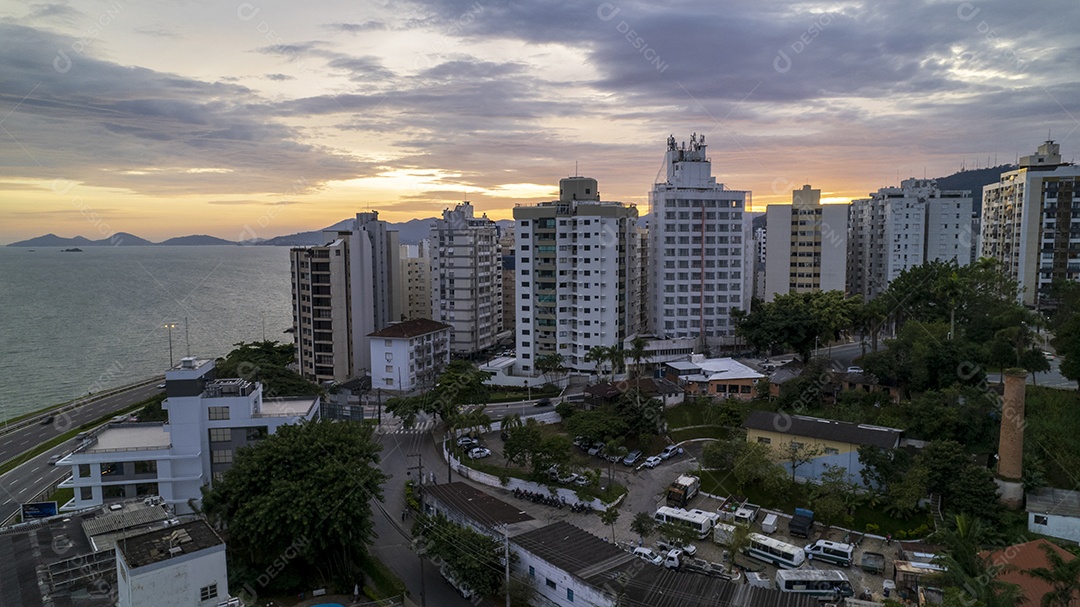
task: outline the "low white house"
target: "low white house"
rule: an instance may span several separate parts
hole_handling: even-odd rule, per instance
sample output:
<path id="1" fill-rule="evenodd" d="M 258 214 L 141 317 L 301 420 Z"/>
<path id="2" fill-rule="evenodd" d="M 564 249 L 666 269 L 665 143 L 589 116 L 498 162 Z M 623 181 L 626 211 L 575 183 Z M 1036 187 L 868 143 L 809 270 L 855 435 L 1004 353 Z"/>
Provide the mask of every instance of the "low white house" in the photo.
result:
<path id="1" fill-rule="evenodd" d="M 231 466 L 236 449 L 262 439 L 284 425 L 318 416 L 320 400 L 317 396 L 264 398 L 262 384 L 238 378 L 215 379 L 213 361 L 186 357 L 175 367 L 166 372 L 166 399 L 162 406 L 170 414 L 168 423 L 115 423 L 82 441 L 76 449 L 56 464 L 71 467 L 73 475 L 59 486 L 74 488 L 74 498 L 62 507 L 63 512 L 134 498 L 159 495 L 180 513 L 191 512 L 188 500 L 201 500 L 201 486 L 209 484 Z"/>
<path id="2" fill-rule="evenodd" d="M 372 387 L 403 393 L 433 387 L 437 377 L 450 362 L 450 344 L 451 326 L 443 323 L 428 319 L 413 319 L 392 324 L 369 335 L 372 370 Z"/>
<path id="3" fill-rule="evenodd" d="M 1026 495 L 1026 510 L 1028 514 L 1028 529 L 1032 532 L 1080 543 L 1080 492 L 1053 488 L 1044 488 Z"/>

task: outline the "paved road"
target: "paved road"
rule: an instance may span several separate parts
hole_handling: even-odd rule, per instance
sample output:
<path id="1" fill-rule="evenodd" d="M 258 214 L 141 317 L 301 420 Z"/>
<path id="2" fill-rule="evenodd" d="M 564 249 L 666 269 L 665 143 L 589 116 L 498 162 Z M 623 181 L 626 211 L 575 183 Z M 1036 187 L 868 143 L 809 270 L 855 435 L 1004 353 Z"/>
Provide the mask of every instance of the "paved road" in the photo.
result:
<path id="1" fill-rule="evenodd" d="M 36 446 L 83 424 L 87 423 L 136 403 L 160 392 L 155 383 L 151 384 L 101 399 L 65 412 L 53 414 L 53 421 L 46 425 L 34 423 L 5 434 L 0 445 L 0 462 L 6 461 Z"/>
<path id="2" fill-rule="evenodd" d="M 440 575 L 437 568 L 430 560 L 426 560 L 421 577 L 420 559 L 412 549 L 411 540 L 402 530 L 401 512 L 405 510 L 404 487 L 406 480 L 417 476 L 417 470 L 408 475 L 408 467 L 417 466 L 419 459 L 411 454 L 421 453 L 425 475 L 434 472 L 439 483 L 447 481 L 447 470 L 431 433 L 415 433 L 385 434 L 379 436 L 379 441 L 383 446 L 381 469 L 392 477 L 384 484 L 384 502 L 380 504 L 372 503 L 377 536 L 370 547 L 371 552 L 405 582 L 413 600 L 421 605 L 421 589 L 427 592 L 426 603 L 427 607 L 464 607 L 472 604 L 460 596 Z M 411 529 L 413 519 L 409 518 L 403 525 Z"/>
<path id="3" fill-rule="evenodd" d="M 0 462 L 9 460 L 46 441 L 67 432 L 73 428 L 129 406 L 160 392 L 155 383 L 110 396 L 66 412 L 54 414 L 54 420 L 46 425 L 35 423 L 5 433 L 0 440 Z M 70 472 L 70 468 L 49 466 L 47 462 L 51 455 L 68 453 L 75 445 L 74 441 L 67 441 L 19 466 L 0 477 L 0 523 L 19 510 L 20 504 L 57 481 Z"/>

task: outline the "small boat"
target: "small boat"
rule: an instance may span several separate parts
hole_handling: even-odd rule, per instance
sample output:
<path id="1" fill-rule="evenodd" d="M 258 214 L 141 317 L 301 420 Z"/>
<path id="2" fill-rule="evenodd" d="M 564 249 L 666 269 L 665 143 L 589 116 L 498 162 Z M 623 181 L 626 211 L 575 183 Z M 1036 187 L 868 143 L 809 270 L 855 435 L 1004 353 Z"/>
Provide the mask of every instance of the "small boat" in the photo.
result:
<path id="1" fill-rule="evenodd" d="M 62 249 L 61 252 L 83 252 L 82 249 L 78 248 L 71 248 L 67 249 Z"/>

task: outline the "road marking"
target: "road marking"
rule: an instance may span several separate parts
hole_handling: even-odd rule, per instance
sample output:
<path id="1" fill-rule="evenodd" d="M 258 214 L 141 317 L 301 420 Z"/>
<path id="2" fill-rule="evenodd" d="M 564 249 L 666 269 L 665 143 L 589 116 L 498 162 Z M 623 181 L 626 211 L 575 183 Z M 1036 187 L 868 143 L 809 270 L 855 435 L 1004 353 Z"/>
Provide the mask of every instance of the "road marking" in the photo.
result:
<path id="1" fill-rule="evenodd" d="M 41 477 L 40 477 L 34 481 L 35 484 L 39 483 L 44 479 L 44 475 Z"/>

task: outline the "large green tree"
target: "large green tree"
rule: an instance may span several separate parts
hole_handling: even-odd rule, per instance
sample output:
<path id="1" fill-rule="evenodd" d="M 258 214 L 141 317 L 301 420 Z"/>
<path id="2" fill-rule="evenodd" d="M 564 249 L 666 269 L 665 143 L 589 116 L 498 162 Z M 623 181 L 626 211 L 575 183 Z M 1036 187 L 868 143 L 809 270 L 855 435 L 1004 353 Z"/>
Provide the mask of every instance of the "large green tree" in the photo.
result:
<path id="1" fill-rule="evenodd" d="M 286 367 L 295 360 L 295 349 L 293 345 L 269 341 L 248 343 L 242 342 L 234 344 L 234 348 L 226 357 L 215 360 L 215 376 L 219 378 L 240 378 L 263 383 L 264 396 L 285 396 L 314 395 L 324 392 L 320 386 L 306 380 L 299 374 Z"/>
<path id="2" fill-rule="evenodd" d="M 229 550 L 240 565 L 236 570 L 241 578 L 253 578 L 275 564 L 285 553 L 298 555 L 287 565 L 298 577 L 286 576 L 280 580 L 317 580 L 345 582 L 354 579 L 360 562 L 373 536 L 371 499 L 382 499 L 382 485 L 386 477 L 378 468 L 380 447 L 372 438 L 372 429 L 369 425 L 317 421 L 283 426 L 263 441 L 238 449 L 232 466 L 210 487 L 204 487 L 203 509 L 210 518 L 223 524 L 227 530 Z"/>
<path id="3" fill-rule="evenodd" d="M 421 395 L 406 397 L 395 397 L 386 402 L 386 410 L 400 418 L 407 427 L 411 427 L 415 422 L 417 415 L 421 412 L 437 415 L 441 420 L 448 422 L 458 415 L 463 405 L 472 404 L 487 404 L 490 394 L 486 383 L 490 377 L 490 373 L 484 372 L 468 361 L 460 359 L 452 361 L 438 378 L 435 388 Z"/>
<path id="4" fill-rule="evenodd" d="M 736 333 L 745 338 L 750 345 L 759 351 L 766 351 L 776 347 L 787 347 L 798 353 L 804 362 L 808 361 L 815 346 L 838 338 L 842 331 L 852 326 L 859 304 L 858 300 L 845 298 L 842 291 L 817 291 L 808 293 L 792 293 L 777 295 L 772 302 L 754 301 L 749 314 L 735 309 Z"/>

